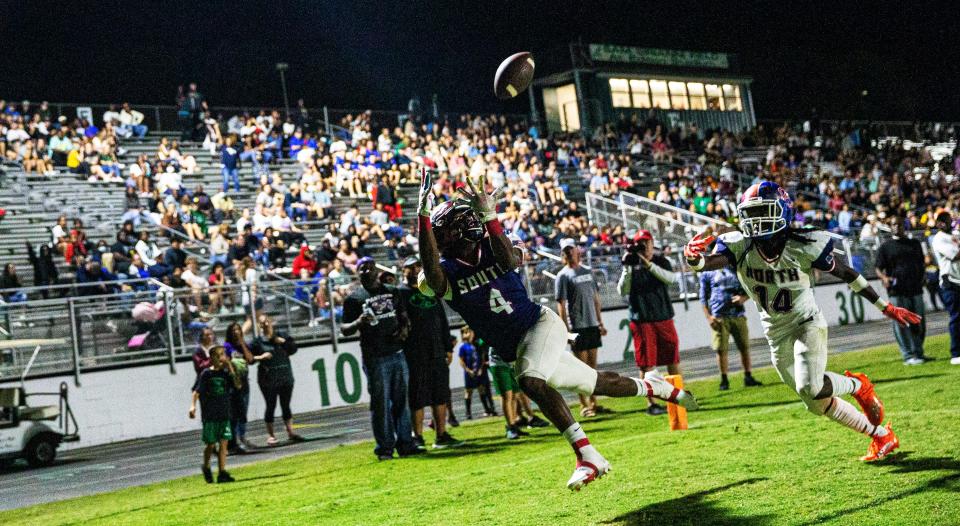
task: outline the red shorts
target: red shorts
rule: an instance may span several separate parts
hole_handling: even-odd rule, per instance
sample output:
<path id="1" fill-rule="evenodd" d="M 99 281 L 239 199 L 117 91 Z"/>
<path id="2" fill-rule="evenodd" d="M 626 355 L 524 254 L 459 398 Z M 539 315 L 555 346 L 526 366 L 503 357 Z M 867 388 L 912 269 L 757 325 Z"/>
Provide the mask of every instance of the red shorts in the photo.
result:
<path id="1" fill-rule="evenodd" d="M 637 367 L 648 368 L 677 364 L 679 360 L 679 342 L 673 319 L 656 322 L 630 322 L 630 329 L 633 339 Z"/>

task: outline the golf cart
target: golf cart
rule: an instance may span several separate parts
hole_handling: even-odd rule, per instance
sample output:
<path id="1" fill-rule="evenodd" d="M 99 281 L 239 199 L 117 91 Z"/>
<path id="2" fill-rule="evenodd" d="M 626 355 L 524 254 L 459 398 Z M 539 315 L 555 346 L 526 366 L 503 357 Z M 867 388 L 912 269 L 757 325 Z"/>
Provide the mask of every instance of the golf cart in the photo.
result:
<path id="1" fill-rule="evenodd" d="M 61 339 L 35 340 L 0 340 L 0 350 L 36 347 L 21 377 L 21 387 L 0 387 L 0 467 L 10 466 L 18 458 L 23 458 L 33 467 L 50 466 L 55 459 L 57 447 L 63 442 L 71 442 L 79 440 L 77 423 L 68 403 L 68 390 L 66 382 L 61 382 L 59 392 L 45 393 L 27 393 L 25 389 L 25 379 L 42 345 L 62 345 L 65 341 Z M 52 397 L 57 397 L 56 405 L 40 405 L 33 401 L 38 399 L 52 401 Z"/>

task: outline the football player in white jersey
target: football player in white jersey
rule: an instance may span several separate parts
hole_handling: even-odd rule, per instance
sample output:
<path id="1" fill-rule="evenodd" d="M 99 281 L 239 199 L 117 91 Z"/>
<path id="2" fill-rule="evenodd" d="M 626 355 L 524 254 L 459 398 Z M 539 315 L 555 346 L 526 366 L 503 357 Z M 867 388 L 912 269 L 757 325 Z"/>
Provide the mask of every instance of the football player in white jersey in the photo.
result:
<path id="1" fill-rule="evenodd" d="M 715 238 L 701 234 L 689 242 L 684 250 L 689 266 L 698 271 L 732 266 L 749 295 L 757 304 L 765 334 L 771 347 L 772 361 L 783 381 L 794 388 L 808 409 L 816 415 L 823 415 L 872 439 L 867 454 L 860 460 L 871 461 L 881 459 L 900 445 L 889 422 L 883 427 L 884 408 L 866 374 L 846 372 L 842 375 L 827 370 L 827 323 L 815 301 L 813 290 L 813 268 L 831 274 L 843 280 L 855 292 L 882 311 L 884 315 L 903 325 L 919 323 L 920 316 L 881 299 L 864 277 L 833 256 L 833 238 L 824 232 L 799 230 L 790 227 L 794 214 L 790 196 L 775 183 L 764 181 L 745 190 L 738 209 L 741 230 L 721 234 L 712 255 L 704 254 Z M 863 412 L 840 397 L 845 394 L 853 395 Z"/>

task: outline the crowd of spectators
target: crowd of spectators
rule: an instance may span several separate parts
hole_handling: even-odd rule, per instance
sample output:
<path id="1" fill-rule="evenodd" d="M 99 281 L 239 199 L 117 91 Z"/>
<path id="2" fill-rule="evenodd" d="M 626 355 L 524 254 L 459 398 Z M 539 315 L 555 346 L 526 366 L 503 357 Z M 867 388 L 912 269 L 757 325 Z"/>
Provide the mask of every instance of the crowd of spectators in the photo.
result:
<path id="1" fill-rule="evenodd" d="M 908 148 L 904 141 L 887 141 L 881 127 L 822 123 L 817 120 L 773 126 L 762 124 L 740 133 L 664 123 L 654 114 L 626 117 L 595 129 L 591 135 L 544 133 L 523 119 L 501 115 L 466 115 L 444 118 L 415 114 L 386 118 L 369 111 L 343 116 L 330 135 L 312 119 L 302 99 L 288 116 L 269 109 L 226 116 L 211 108 L 195 83 L 180 90 L 176 101 L 182 130 L 180 141 L 162 137 L 155 153 L 126 158 L 119 144 L 145 136 L 143 115 L 126 103 L 108 109 L 99 120 L 56 116 L 47 103 L 1 104 L 0 155 L 22 163 L 26 170 L 51 173 L 60 165 L 84 177 L 126 184 L 123 227 L 114 240 L 88 241 L 82 226 L 55 225 L 51 251 L 86 280 L 147 276 L 189 286 L 195 293 L 194 307 L 212 312 L 243 302 L 210 288 L 248 281 L 244 274 L 270 272 L 298 281 L 297 298 L 316 302 L 322 314 L 337 313 L 360 258 L 384 250 L 384 260 L 396 262 L 416 253 L 416 240 L 404 218 L 403 185 L 416 185 L 420 168 L 435 170 L 433 192 L 439 201 L 453 197 L 466 177 L 484 174 L 491 187 L 503 187 L 498 209 L 505 227 L 520 238 L 528 249 L 557 249 L 561 239 L 570 238 L 583 247 L 615 247 L 627 240 L 623 224 L 591 224 L 581 202 L 567 198 L 582 189 L 613 197 L 622 190 L 645 194 L 662 203 L 735 223 L 738 191 L 758 178 L 773 179 L 792 192 L 803 223 L 869 241 L 876 239 L 891 216 L 901 216 L 907 230 L 930 228 L 937 210 L 956 210 L 955 156 L 935 160 L 925 148 Z M 182 239 L 185 247 L 209 258 L 213 264 L 188 271 L 186 263 L 170 266 L 163 251 L 140 237 L 144 221 L 160 225 L 159 236 Z M 219 163 L 224 185 L 212 193 L 189 180 L 209 162 Z M 952 128 L 914 128 L 912 138 L 933 141 L 953 137 Z M 50 271 L 36 270 L 37 284 L 56 282 Z M 325 280 L 335 283 L 330 294 Z"/>

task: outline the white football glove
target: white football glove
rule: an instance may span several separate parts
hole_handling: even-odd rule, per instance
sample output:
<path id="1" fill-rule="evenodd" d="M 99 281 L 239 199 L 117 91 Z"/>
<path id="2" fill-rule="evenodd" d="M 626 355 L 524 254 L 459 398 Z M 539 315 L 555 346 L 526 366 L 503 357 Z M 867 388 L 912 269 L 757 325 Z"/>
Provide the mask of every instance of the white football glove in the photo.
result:
<path id="1" fill-rule="evenodd" d="M 432 178 L 429 171 L 425 166 L 421 170 L 421 182 L 418 201 L 418 214 L 421 216 L 430 217 L 434 202 L 435 197 L 432 191 Z"/>
<path id="2" fill-rule="evenodd" d="M 497 218 L 495 206 L 503 188 L 499 188 L 488 194 L 485 191 L 486 178 L 485 174 L 481 174 L 475 184 L 470 176 L 466 176 L 466 182 L 467 188 L 462 190 L 469 202 L 471 206 L 484 223 Z"/>

